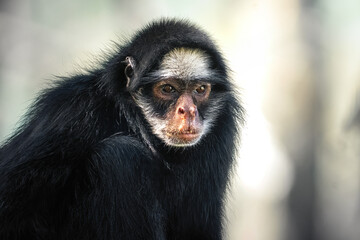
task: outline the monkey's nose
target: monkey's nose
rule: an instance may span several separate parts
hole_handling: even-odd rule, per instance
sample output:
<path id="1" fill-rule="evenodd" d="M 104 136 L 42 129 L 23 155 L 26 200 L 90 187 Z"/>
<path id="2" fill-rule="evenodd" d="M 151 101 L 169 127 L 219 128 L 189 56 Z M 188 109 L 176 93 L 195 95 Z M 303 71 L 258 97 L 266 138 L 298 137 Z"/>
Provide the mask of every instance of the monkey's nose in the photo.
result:
<path id="1" fill-rule="evenodd" d="M 179 108 L 178 106 L 177 112 L 179 115 L 183 115 L 185 117 L 190 117 L 192 118 L 196 116 L 196 114 L 197 110 L 195 106 L 180 106 Z"/>

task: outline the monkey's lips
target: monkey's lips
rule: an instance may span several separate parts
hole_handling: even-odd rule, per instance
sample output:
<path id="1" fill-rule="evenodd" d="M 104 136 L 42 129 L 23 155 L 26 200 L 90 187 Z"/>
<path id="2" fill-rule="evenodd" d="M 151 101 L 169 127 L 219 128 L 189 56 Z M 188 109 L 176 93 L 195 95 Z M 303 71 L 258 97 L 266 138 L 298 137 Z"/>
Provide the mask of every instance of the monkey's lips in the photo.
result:
<path id="1" fill-rule="evenodd" d="M 178 144 L 187 144 L 195 142 L 198 138 L 199 140 L 201 133 L 200 135 L 199 131 L 193 130 L 189 130 L 185 131 L 177 131 L 167 132 L 168 137 L 169 137 Z"/>

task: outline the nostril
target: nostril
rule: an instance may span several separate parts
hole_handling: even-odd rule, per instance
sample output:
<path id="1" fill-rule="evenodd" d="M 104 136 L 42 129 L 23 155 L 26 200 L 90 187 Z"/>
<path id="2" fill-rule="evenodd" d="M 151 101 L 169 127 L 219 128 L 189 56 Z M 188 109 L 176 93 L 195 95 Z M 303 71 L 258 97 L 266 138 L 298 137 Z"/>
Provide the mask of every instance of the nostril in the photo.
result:
<path id="1" fill-rule="evenodd" d="M 194 107 L 190 107 L 189 110 L 190 113 L 193 117 L 196 113 L 196 108 Z"/>
<path id="2" fill-rule="evenodd" d="M 185 114 L 185 109 L 183 107 L 179 107 L 178 109 L 178 113 L 181 114 Z"/>

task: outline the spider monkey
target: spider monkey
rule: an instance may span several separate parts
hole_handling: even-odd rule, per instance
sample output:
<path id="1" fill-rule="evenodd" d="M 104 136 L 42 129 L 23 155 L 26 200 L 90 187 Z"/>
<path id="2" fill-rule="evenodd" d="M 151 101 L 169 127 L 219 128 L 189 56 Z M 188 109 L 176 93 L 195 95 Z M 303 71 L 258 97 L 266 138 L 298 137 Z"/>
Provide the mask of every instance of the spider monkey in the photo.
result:
<path id="1" fill-rule="evenodd" d="M 216 45 L 204 31 L 185 20 L 163 19 L 151 23 L 136 33 L 130 41 L 117 47 L 114 54 L 110 56 L 99 66 L 81 74 L 60 79 L 50 88 L 43 91 L 29 111 L 23 124 L 0 148 L 0 239 L 161 239 L 222 239 L 222 223 L 224 196 L 234 158 L 236 138 L 243 115 L 243 110 L 236 96 L 235 89 L 228 76 L 228 69 Z"/>

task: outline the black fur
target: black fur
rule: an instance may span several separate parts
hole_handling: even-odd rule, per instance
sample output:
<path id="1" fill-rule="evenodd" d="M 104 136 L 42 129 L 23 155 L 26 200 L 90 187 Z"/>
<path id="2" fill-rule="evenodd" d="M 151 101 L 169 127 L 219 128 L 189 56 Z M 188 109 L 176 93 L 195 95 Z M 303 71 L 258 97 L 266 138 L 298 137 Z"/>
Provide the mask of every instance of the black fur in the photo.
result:
<path id="1" fill-rule="evenodd" d="M 198 239 L 221 239 L 222 230 L 221 221 L 224 194 L 233 160 L 238 121 L 242 116 L 242 110 L 234 95 L 233 88 L 228 79 L 226 65 L 216 47 L 205 33 L 186 21 L 160 20 L 139 31 L 129 43 L 118 47 L 118 51 L 95 70 L 91 70 L 86 74 L 65 78 L 57 82 L 56 86 L 43 92 L 30 110 L 23 125 L 0 149 L 0 239 Z M 221 77 L 216 83 L 226 104 L 212 129 L 196 146 L 184 148 L 169 148 L 151 133 L 149 125 L 130 93 L 139 89 L 146 81 L 146 74 L 158 66 L 163 55 L 175 47 L 200 48 L 211 56 L 212 67 Z M 137 62 L 134 77 L 127 88 L 123 62 L 126 56 L 132 56 Z"/>

